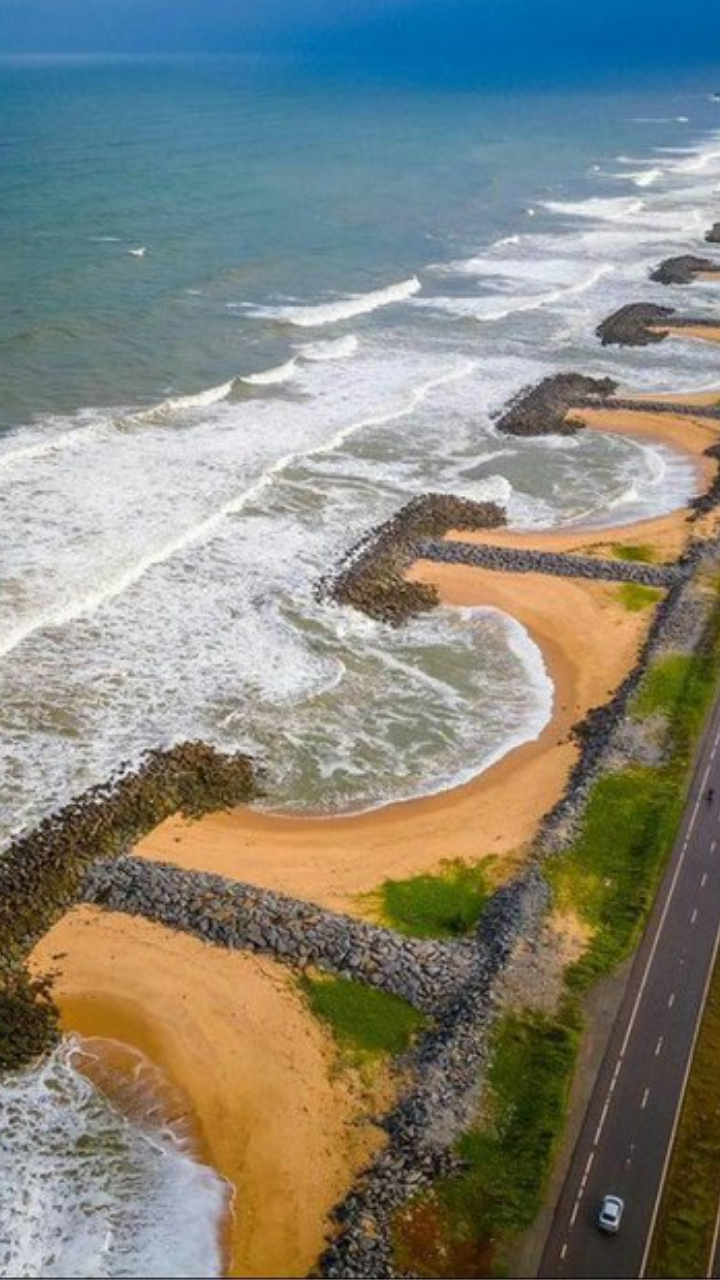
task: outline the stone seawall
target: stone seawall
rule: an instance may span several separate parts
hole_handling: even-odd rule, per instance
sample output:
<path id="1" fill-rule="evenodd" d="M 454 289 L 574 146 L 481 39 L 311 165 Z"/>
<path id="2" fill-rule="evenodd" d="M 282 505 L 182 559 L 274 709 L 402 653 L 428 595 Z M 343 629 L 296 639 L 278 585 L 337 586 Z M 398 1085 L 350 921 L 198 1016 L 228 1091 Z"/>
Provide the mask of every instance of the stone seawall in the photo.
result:
<path id="1" fill-rule="evenodd" d="M 662 565 L 600 559 L 579 555 L 544 552 L 525 549 L 450 540 L 424 542 L 419 545 L 418 552 L 422 558 L 439 563 L 460 564 L 502 572 L 546 574 L 556 576 L 622 583 L 630 583 L 667 590 L 681 579 L 685 571 L 682 566 L 675 564 Z"/>
<path id="2" fill-rule="evenodd" d="M 50 1044 L 54 1035 L 54 1013 L 43 984 L 31 983 L 23 964 L 34 943 L 78 900 L 83 877 L 95 859 L 118 856 L 161 821 L 177 812 L 193 816 L 247 802 L 260 792 L 252 762 L 245 755 L 224 755 L 203 742 L 191 742 L 148 753 L 135 768 L 123 768 L 106 784 L 95 786 L 38 825 L 32 832 L 13 841 L 0 858 L 0 1068 L 21 1066 Z"/>
<path id="3" fill-rule="evenodd" d="M 579 758 L 571 770 L 563 796 L 544 818 L 537 841 L 538 855 L 557 852 L 573 835 L 586 803 L 590 788 L 614 750 L 616 735 L 626 721 L 629 705 L 652 661 L 664 653 L 693 652 L 701 646 L 715 608 L 714 596 L 703 591 L 697 579 L 696 571 L 703 566 L 716 574 L 720 566 L 720 538 L 695 543 L 681 562 L 683 574 L 656 607 L 652 623 L 635 665 L 608 702 L 592 710 L 573 731 L 580 748 Z"/>
<path id="4" fill-rule="evenodd" d="M 506 524 L 505 510 L 491 502 L 477 502 L 447 494 L 425 494 L 413 499 L 382 524 L 370 530 L 343 558 L 338 569 L 320 580 L 315 594 L 320 601 L 329 600 L 356 608 L 371 618 L 399 627 L 410 618 L 435 607 L 438 603 L 437 593 L 433 586 L 405 581 L 403 574 L 416 555 L 418 541 L 441 536 L 452 529 L 485 529 Z"/>
<path id="5" fill-rule="evenodd" d="M 608 378 L 600 379 L 577 373 L 566 372 L 546 377 L 533 387 L 524 387 L 496 417 L 496 428 L 504 434 L 527 437 L 549 434 L 573 434 L 582 428 L 582 422 L 567 419 L 568 411 L 588 405 L 602 406 L 608 396 L 615 391 L 618 383 Z"/>
<path id="6" fill-rule="evenodd" d="M 683 255 L 666 259 L 649 275 L 652 281 L 668 285 L 687 284 L 692 283 L 696 276 L 703 274 L 720 274 L 720 265 L 714 260 L 693 255 Z"/>
<path id="7" fill-rule="evenodd" d="M 400 1207 L 458 1164 L 452 1148 L 476 1117 L 489 1055 L 489 1034 L 497 1009 L 494 983 L 505 970 L 520 940 L 535 937 L 549 906 L 550 896 L 547 884 L 533 867 L 520 878 L 499 891 L 486 909 L 477 940 L 486 946 L 490 965 L 480 976 L 468 983 L 455 1004 L 441 1018 L 438 1026 L 426 1034 L 407 1058 L 414 1083 L 382 1123 L 388 1134 L 388 1144 L 333 1213 L 340 1233 L 321 1256 L 316 1274 L 328 1277 L 395 1277 L 392 1253 L 393 1218 Z"/>
<path id="8" fill-rule="evenodd" d="M 489 949 L 472 940 L 449 943 L 417 939 L 325 909 L 318 905 L 213 874 L 187 871 L 172 865 L 129 857 L 94 864 L 82 888 L 82 900 L 105 909 L 135 915 L 196 936 L 215 945 L 267 955 L 296 968 L 317 967 L 344 978 L 360 981 L 403 998 L 424 1012 L 437 1014 L 471 978 L 481 977 L 491 966 Z"/>
<path id="9" fill-rule="evenodd" d="M 626 304 L 599 324 L 595 332 L 604 346 L 611 345 L 644 346 L 663 341 L 667 336 L 666 328 L 701 327 L 716 328 L 718 320 L 702 317 L 695 318 L 681 315 L 672 308 L 646 303 Z"/>

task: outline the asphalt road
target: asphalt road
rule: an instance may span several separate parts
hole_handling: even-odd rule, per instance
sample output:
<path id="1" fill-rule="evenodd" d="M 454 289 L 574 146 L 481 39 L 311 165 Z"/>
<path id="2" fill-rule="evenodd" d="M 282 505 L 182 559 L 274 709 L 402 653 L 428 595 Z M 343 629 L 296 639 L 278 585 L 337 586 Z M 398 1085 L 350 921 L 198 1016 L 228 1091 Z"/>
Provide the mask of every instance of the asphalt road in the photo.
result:
<path id="1" fill-rule="evenodd" d="M 684 820 L 646 928 L 574 1152 L 546 1244 L 538 1274 L 543 1277 L 643 1277 L 651 1238 L 693 1051 L 720 936 L 720 706 L 718 702 L 704 734 Z M 596 1227 L 600 1202 L 606 1193 L 618 1194 L 626 1203 L 620 1233 L 607 1237 Z M 708 804 L 706 794 L 711 786 L 715 792 L 713 804 Z"/>

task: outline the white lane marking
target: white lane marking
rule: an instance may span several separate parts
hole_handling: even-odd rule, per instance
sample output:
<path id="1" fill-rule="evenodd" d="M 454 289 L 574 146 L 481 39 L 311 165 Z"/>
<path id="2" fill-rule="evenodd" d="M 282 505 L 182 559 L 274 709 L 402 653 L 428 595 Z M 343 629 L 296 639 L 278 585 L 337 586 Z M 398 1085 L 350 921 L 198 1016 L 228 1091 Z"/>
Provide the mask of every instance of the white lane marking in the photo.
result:
<path id="1" fill-rule="evenodd" d="M 669 909 L 685 859 L 685 855 L 689 838 L 697 818 L 702 795 L 702 789 L 700 787 L 688 825 L 684 843 L 674 871 L 645 967 L 622 1044 L 620 1058 L 624 1056 L 636 1019 L 637 1015 L 657 950 Z"/>
<path id="2" fill-rule="evenodd" d="M 672 1008 L 674 1004 L 675 1000 L 675 994 L 674 992 L 670 994 L 667 1007 Z"/>
<path id="3" fill-rule="evenodd" d="M 665 1037 L 660 1036 L 656 1044 L 655 1053 L 655 1057 L 659 1056 L 663 1043 Z"/>
<path id="4" fill-rule="evenodd" d="M 713 838 L 710 845 L 710 851 L 712 854 L 715 850 L 717 846 L 717 839 Z"/>
<path id="5" fill-rule="evenodd" d="M 646 1087 L 643 1096 L 641 1104 L 641 1109 L 645 1109 L 649 1097 L 650 1091 L 649 1087 Z"/>
<path id="6" fill-rule="evenodd" d="M 704 773 L 703 778 L 701 785 L 701 790 L 704 790 L 708 780 L 710 772 L 711 765 L 708 763 Z"/>
<path id="7" fill-rule="evenodd" d="M 564 1260 L 567 1253 L 568 1246 L 566 1241 L 562 1247 L 560 1255 L 561 1260 Z"/>
<path id="8" fill-rule="evenodd" d="M 591 1151 L 585 1166 L 585 1178 L 588 1175 L 592 1166 L 594 1159 L 595 1152 Z"/>
<path id="9" fill-rule="evenodd" d="M 696 907 L 693 911 L 690 922 L 692 926 L 693 925 L 694 925 L 696 921 L 698 913 L 698 909 Z"/>
<path id="10" fill-rule="evenodd" d="M 605 1101 L 602 1113 L 598 1124 L 592 1146 L 597 1147 L 598 1143 L 605 1121 L 609 1107 L 610 1100 L 609 1095 Z"/>
<path id="11" fill-rule="evenodd" d="M 571 1227 L 574 1226 L 577 1216 L 579 1207 L 579 1200 L 576 1200 L 572 1213 L 571 1217 L 570 1222 Z"/>
<path id="12" fill-rule="evenodd" d="M 657 1191 L 652 1216 L 649 1224 L 643 1256 L 638 1274 L 642 1278 L 645 1274 L 661 1201 L 677 1131 L 681 1111 L 691 1070 L 702 1019 L 702 1013 L 705 1008 L 711 981 L 720 951 L 720 929 L 716 935 L 709 967 L 707 971 L 700 1005 L 690 1046 L 680 1091 L 677 1099 L 672 1128 L 666 1150 L 665 1158 Z"/>
<path id="13" fill-rule="evenodd" d="M 707 872 L 703 872 L 700 882 L 700 888 L 704 888 L 707 882 Z"/>

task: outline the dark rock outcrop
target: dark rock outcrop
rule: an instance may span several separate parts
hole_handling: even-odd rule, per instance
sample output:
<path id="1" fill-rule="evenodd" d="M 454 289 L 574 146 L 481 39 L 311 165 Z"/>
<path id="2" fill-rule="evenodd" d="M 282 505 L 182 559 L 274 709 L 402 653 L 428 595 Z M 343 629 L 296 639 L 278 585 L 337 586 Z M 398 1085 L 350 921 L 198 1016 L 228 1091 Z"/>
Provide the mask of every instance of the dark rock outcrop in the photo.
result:
<path id="1" fill-rule="evenodd" d="M 337 571 L 321 580 L 316 589 L 316 598 L 354 607 L 374 619 L 398 626 L 410 618 L 435 607 L 438 602 L 437 592 L 429 585 L 404 581 L 403 574 L 410 563 L 417 558 L 417 546 L 423 540 L 441 537 L 450 530 L 486 529 L 505 525 L 506 519 L 503 509 L 491 502 L 484 503 L 445 494 L 427 494 L 413 499 L 382 525 L 370 531 L 343 559 Z"/>
<path id="2" fill-rule="evenodd" d="M 602 403 L 604 399 L 615 391 L 617 384 L 610 378 L 600 379 L 577 373 L 568 372 L 549 376 L 533 387 L 521 390 L 501 413 L 496 422 L 498 430 L 506 434 L 525 437 L 549 434 L 573 434 L 583 427 L 581 422 L 568 420 L 566 415 L 570 409 L 580 408 L 584 405 Z"/>
<path id="3" fill-rule="evenodd" d="M 706 273 L 713 274 L 720 274 L 720 264 L 710 259 L 689 255 L 684 255 L 665 259 L 650 275 L 651 280 L 667 285 L 691 283 L 697 275 Z"/>
<path id="4" fill-rule="evenodd" d="M 644 303 L 626 304 L 608 317 L 597 327 L 596 332 L 603 345 L 618 345 L 643 346 L 662 341 L 666 335 L 652 326 L 660 326 L 674 321 L 676 313 L 673 308 Z"/>
<path id="5" fill-rule="evenodd" d="M 714 223 L 712 227 L 705 233 L 705 241 L 709 243 L 720 243 L 720 221 Z"/>
<path id="6" fill-rule="evenodd" d="M 596 332 L 603 345 L 643 346 L 662 341 L 667 335 L 666 329 L 699 328 L 720 328 L 720 319 L 679 315 L 674 309 L 647 303 L 637 303 L 624 306 L 607 318 L 597 327 Z"/>

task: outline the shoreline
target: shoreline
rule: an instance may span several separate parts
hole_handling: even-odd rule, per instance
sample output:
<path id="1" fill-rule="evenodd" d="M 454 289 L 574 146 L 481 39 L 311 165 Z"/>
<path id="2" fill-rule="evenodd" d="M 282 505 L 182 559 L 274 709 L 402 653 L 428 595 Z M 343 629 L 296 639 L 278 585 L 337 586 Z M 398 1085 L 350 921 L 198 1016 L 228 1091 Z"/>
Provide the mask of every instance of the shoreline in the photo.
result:
<path id="1" fill-rule="evenodd" d="M 80 907 L 64 916 L 38 943 L 31 958 L 35 972 L 59 971 L 54 990 L 64 1029 L 86 1036 L 110 1037 L 140 1049 L 190 1101 L 202 1153 L 234 1190 L 234 1206 L 223 1229 L 231 1276 L 305 1275 L 322 1250 L 330 1212 L 383 1141 L 367 1117 L 379 1102 L 336 1071 L 337 1057 L 330 1037 L 304 1005 L 287 971 L 272 962 L 237 952 L 228 953 L 148 922 Z M 367 899 L 383 880 L 434 871 L 443 859 L 501 855 L 507 878 L 515 872 L 544 815 L 561 798 L 578 751 L 570 730 L 594 707 L 605 702 L 631 669 L 654 612 L 629 613 L 611 584 L 417 561 L 407 570 L 407 580 L 435 586 L 444 605 L 496 608 L 518 621 L 539 647 L 554 688 L 551 718 L 536 739 L 512 748 L 503 758 L 461 786 L 353 815 L 311 817 L 270 814 L 246 807 L 213 813 L 191 823 L 173 816 L 137 843 L 135 854 L 249 881 L 354 914 L 368 915 Z M 460 538 L 561 550 L 600 549 L 630 540 L 649 540 L 662 556 L 677 557 L 696 527 L 685 507 L 664 516 L 601 528 L 449 534 Z M 702 453 L 720 438 L 719 425 L 662 415 L 600 409 L 583 411 L 588 429 L 648 436 L 679 446 L 697 461 L 699 482 L 710 484 L 717 465 Z"/>
<path id="2" fill-rule="evenodd" d="M 226 1276 L 306 1274 L 324 1245 L 328 1213 L 381 1144 L 381 1133 L 369 1120 L 370 1107 L 386 1102 L 361 1083 L 337 1076 L 335 1049 L 329 1035 L 306 1007 L 288 971 L 272 961 L 208 946 L 189 936 L 142 920 L 80 907 L 62 918 L 44 937 L 30 957 L 34 972 L 56 971 L 55 996 L 65 1032 L 129 1044 L 163 1071 L 173 1092 L 188 1100 L 198 1159 L 210 1165 L 231 1189 L 231 1202 L 221 1232 Z"/>

